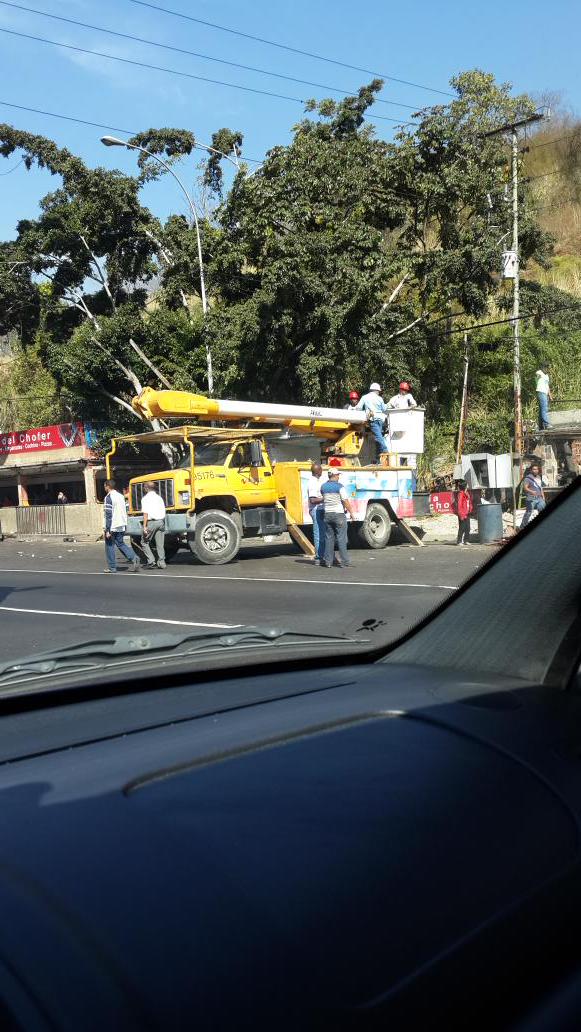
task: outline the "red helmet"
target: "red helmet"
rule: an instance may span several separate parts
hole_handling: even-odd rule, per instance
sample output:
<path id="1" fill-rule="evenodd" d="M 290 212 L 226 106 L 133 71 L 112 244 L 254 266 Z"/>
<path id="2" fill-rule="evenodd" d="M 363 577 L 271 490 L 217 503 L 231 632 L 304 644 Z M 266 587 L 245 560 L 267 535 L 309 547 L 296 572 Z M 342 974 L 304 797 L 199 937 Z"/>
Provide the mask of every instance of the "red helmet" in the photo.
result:
<path id="1" fill-rule="evenodd" d="M 409 392 L 411 391 L 411 387 L 409 383 L 406 381 L 402 381 L 399 385 L 399 389 L 400 391 Z"/>
<path id="2" fill-rule="evenodd" d="M 359 400 L 359 393 L 353 390 L 349 392 L 349 398 L 352 400 Z"/>

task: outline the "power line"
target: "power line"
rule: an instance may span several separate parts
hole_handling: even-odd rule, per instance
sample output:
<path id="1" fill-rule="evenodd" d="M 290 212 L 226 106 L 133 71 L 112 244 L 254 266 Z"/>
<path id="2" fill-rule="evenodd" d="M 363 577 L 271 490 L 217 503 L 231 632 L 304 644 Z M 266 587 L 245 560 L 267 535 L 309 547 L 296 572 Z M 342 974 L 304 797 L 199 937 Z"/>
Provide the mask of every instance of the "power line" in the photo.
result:
<path id="1" fill-rule="evenodd" d="M 555 144 L 567 139 L 571 136 L 578 135 L 581 139 L 581 127 L 566 133 L 559 137 L 555 138 L 536 144 L 528 145 L 528 150 L 531 151 Z"/>
<path id="2" fill-rule="evenodd" d="M 88 126 L 93 128 L 106 129 L 126 135 L 130 137 L 137 135 L 136 130 L 129 130 L 101 123 L 98 123 L 67 115 L 48 111 L 1 100 L 0 105 L 24 111 Z M 262 160 L 245 157 L 242 157 L 244 161 L 257 164 L 262 164 Z M 204 144 L 194 144 L 195 148 L 207 151 L 208 149 Z"/>
<path id="3" fill-rule="evenodd" d="M 0 172 L 0 175 L 3 176 L 10 174 L 16 170 L 23 164 L 25 158 L 21 158 L 13 167 L 3 172 Z"/>
<path id="4" fill-rule="evenodd" d="M 206 60 L 236 68 L 278 78 L 286 81 L 309 86 L 323 90 L 340 93 L 346 96 L 350 96 L 350 91 L 340 88 L 303 79 L 277 72 L 228 60 L 138 36 L 110 29 L 14 3 L 9 0 L 0 0 L 0 5 L 14 9 L 31 13 L 76 26 L 110 35 L 116 37 L 181 54 Z M 376 97 L 376 102 L 391 106 L 398 106 L 414 111 L 418 106 Z"/>
<path id="5" fill-rule="evenodd" d="M 293 102 L 305 105 L 305 99 L 227 82 L 197 75 L 187 72 L 108 54 L 30 34 L 23 33 L 0 26 L 0 32 L 16 37 L 43 43 L 72 51 L 99 57 L 108 60 L 150 70 L 158 71 L 180 77 L 226 87 L 250 93 Z M 374 118 L 400 124 L 400 120 L 389 116 L 374 115 Z"/>
<path id="6" fill-rule="evenodd" d="M 150 9 L 222 31 L 237 36 L 303 56 L 335 65 L 341 67 L 382 78 L 390 81 L 449 97 L 456 97 L 453 93 L 395 77 L 382 72 L 378 72 L 307 51 L 250 34 L 180 12 L 168 9 L 144 0 L 129 0 L 131 2 Z"/>
<path id="7" fill-rule="evenodd" d="M 448 336 L 458 333 L 470 333 L 479 329 L 515 323 L 516 319 L 512 316 L 504 319 L 481 323 L 470 326 L 455 327 L 438 334 L 441 336 Z M 539 317 L 543 318 L 563 312 L 572 311 L 577 311 L 581 317 L 581 301 L 574 305 L 564 306 L 554 309 L 540 312 L 522 313 L 516 318 L 521 321 Z M 428 329 L 432 326 L 428 322 L 425 327 Z M 456 316 L 461 313 L 455 313 Z"/>

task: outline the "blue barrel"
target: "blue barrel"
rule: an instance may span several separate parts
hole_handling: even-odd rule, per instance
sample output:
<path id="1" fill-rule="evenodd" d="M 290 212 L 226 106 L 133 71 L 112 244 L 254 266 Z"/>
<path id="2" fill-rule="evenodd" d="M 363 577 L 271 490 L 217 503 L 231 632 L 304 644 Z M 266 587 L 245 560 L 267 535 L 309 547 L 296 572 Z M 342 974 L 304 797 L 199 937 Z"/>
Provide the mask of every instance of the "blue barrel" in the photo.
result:
<path id="1" fill-rule="evenodd" d="M 480 504 L 477 508 L 478 532 L 478 537 L 479 543 L 485 544 L 503 540 L 502 503 L 490 503 L 488 504 Z"/>

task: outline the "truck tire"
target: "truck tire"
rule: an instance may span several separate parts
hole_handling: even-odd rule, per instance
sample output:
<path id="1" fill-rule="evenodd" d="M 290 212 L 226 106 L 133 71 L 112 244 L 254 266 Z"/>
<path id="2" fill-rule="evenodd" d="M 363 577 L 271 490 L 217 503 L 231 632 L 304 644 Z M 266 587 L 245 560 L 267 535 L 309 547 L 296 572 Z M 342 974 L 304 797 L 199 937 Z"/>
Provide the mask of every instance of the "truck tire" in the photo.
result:
<path id="1" fill-rule="evenodd" d="M 165 559 L 166 563 L 171 562 L 178 552 L 180 545 L 178 537 L 165 537 L 164 545 Z M 145 556 L 142 549 L 141 541 L 141 537 L 135 536 L 131 536 L 131 544 L 139 559 L 145 561 Z M 152 552 L 157 560 L 157 551 L 154 543 L 152 543 Z"/>
<path id="2" fill-rule="evenodd" d="M 368 505 L 364 520 L 358 529 L 359 537 L 362 543 L 370 548 L 378 549 L 386 547 L 390 538 L 392 526 L 389 512 L 386 507 L 378 503 L 370 502 Z"/>
<path id="3" fill-rule="evenodd" d="M 190 548 L 199 561 L 208 565 L 224 564 L 232 560 L 238 553 L 242 537 L 240 523 L 235 517 L 221 510 L 209 510 L 201 513 L 197 518 L 194 537 L 190 541 Z"/>

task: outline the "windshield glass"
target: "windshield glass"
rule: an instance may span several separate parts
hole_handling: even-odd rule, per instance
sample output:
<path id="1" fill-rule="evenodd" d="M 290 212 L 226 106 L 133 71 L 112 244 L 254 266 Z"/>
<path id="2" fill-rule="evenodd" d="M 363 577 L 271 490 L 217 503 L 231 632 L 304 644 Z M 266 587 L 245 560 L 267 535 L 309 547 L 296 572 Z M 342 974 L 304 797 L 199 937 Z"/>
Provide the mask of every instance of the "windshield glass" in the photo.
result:
<path id="1" fill-rule="evenodd" d="M 214 443 L 206 443 L 204 444 L 196 444 L 194 452 L 194 462 L 196 466 L 200 466 L 223 465 L 229 455 L 231 446 L 229 445 Z M 183 457 L 179 463 L 179 468 L 187 469 L 190 465 L 190 458 L 189 453 Z"/>
<path id="2" fill-rule="evenodd" d="M 263 90 L 259 82 L 204 83 L 204 103 L 192 106 L 196 86 L 166 58 L 167 68 L 148 71 L 146 104 L 138 71 L 117 55 L 104 62 L 65 61 L 57 47 L 48 46 L 28 68 L 43 110 L 6 105 L 0 132 L 0 377 L 0 609 L 0 664 L 65 648 L 93 664 L 93 639 L 112 640 L 102 659 L 141 649 L 154 665 L 156 633 L 188 640 L 194 671 L 207 645 L 241 666 L 258 650 L 287 656 L 304 641 L 330 658 L 340 639 L 359 642 L 359 651 L 386 648 L 441 603 L 524 529 L 528 534 L 579 472 L 581 460 L 581 139 L 573 95 L 560 104 L 561 81 L 547 83 L 544 63 L 519 38 L 530 94 L 509 85 L 485 8 L 474 12 L 473 30 L 485 47 L 478 70 L 461 67 L 461 49 L 412 52 L 418 68 L 430 67 L 431 82 L 412 84 L 420 73 L 392 82 L 351 69 L 350 92 L 300 81 Z M 353 41 L 328 0 L 319 25 L 296 27 L 298 53 L 325 53 L 323 22 L 335 25 L 334 57 L 348 53 Z M 389 34 L 389 16 L 376 4 L 377 33 L 358 36 L 357 66 L 375 68 L 374 41 Z M 20 82 L 25 40 L 10 37 L 3 79 Z M 455 8 L 445 2 L 432 17 L 437 38 L 448 42 L 456 30 Z M 194 48 L 196 27 L 165 21 L 166 43 Z M 240 37 L 244 68 L 249 69 L 249 39 Z M 551 89 L 551 120 L 540 90 Z M 542 562 L 530 576 L 533 595 Z M 56 81 L 61 102 L 49 99 Z"/>

